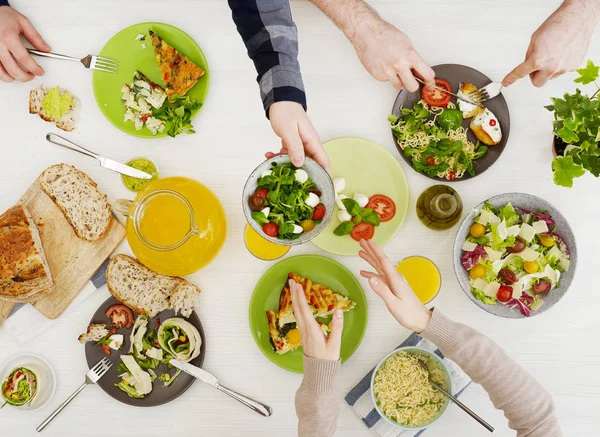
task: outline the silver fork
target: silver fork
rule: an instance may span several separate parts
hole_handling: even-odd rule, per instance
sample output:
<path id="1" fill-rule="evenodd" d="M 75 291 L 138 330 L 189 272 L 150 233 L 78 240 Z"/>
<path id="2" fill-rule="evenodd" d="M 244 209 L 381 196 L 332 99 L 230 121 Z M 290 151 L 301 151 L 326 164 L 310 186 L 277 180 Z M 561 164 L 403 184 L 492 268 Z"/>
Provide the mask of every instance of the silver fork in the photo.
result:
<path id="1" fill-rule="evenodd" d="M 41 432 L 75 397 L 88 385 L 94 384 L 112 367 L 113 363 L 107 358 L 105 357 L 96 364 L 96 365 L 92 367 L 86 375 L 86 381 L 68 398 L 41 424 L 36 429 L 37 432 Z"/>
<path id="2" fill-rule="evenodd" d="M 479 89 L 466 94 L 466 97 L 470 100 L 476 101 L 480 104 L 499 95 L 503 88 L 501 83 L 497 82 L 493 82 Z"/>
<path id="3" fill-rule="evenodd" d="M 94 55 L 88 55 L 81 59 L 78 58 L 50 52 L 45 52 L 32 49 L 27 49 L 29 53 L 38 56 L 49 58 L 72 61 L 81 62 L 86 68 L 114 74 L 118 72 L 119 62 L 116 60 L 111 59 Z"/>

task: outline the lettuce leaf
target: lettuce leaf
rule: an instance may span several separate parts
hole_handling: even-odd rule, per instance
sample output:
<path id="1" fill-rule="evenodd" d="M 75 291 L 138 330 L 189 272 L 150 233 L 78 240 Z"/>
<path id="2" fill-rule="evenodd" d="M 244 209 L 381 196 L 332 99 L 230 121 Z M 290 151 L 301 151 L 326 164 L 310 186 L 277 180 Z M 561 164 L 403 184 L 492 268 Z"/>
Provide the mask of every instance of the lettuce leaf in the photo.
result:
<path id="1" fill-rule="evenodd" d="M 500 209 L 499 218 L 506 221 L 506 226 L 509 227 L 514 225 L 521 219 L 509 201 L 504 207 Z"/>
<path id="2" fill-rule="evenodd" d="M 477 299 L 488 305 L 493 305 L 497 303 L 496 298 L 490 297 L 486 295 L 485 294 L 485 293 L 472 287 L 472 292 L 476 299 Z"/>

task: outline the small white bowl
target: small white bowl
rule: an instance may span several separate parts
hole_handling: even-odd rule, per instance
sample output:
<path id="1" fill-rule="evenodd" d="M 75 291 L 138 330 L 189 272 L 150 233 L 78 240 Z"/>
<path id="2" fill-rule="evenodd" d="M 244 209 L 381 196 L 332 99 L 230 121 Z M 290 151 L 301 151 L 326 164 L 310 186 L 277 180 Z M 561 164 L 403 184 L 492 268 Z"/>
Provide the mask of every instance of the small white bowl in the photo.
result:
<path id="1" fill-rule="evenodd" d="M 420 426 L 410 426 L 402 425 L 385 415 L 378 405 L 376 399 L 373 386 L 374 384 L 375 376 L 383 364 L 392 356 L 397 354 L 398 352 L 405 351 L 411 354 L 421 355 L 435 362 L 438 367 L 442 370 L 445 376 L 448 388 L 448 392 L 452 393 L 452 384 L 449 371 L 443 362 L 441 358 L 434 353 L 426 349 L 413 346 L 405 346 L 397 349 L 391 352 L 381 360 L 375 369 L 372 374 L 370 390 L 373 403 L 379 415 L 387 422 L 397 428 L 409 431 L 417 431 L 429 427 L 439 420 L 446 410 L 450 402 L 449 398 L 445 398 L 445 403 L 438 413 L 437 416 L 427 423 Z"/>
<path id="2" fill-rule="evenodd" d="M 40 356 L 32 354 L 22 354 L 14 356 L 5 362 L 0 370 L 0 386 L 9 374 L 17 367 L 23 367 L 30 368 L 36 374 L 38 382 L 37 392 L 30 403 L 20 406 L 14 406 L 7 404 L 15 409 L 25 411 L 33 411 L 41 408 L 46 405 L 55 394 L 56 386 L 56 376 L 50 364 Z M 4 403 L 4 399 L 0 396 L 1 403 Z"/>

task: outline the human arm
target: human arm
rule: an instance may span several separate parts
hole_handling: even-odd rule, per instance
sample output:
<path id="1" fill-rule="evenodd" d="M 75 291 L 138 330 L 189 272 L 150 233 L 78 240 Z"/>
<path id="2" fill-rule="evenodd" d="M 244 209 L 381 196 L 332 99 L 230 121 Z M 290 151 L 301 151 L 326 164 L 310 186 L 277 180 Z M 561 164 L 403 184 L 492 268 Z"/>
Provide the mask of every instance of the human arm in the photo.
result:
<path id="1" fill-rule="evenodd" d="M 234 21 L 257 71 L 257 79 L 265 112 L 270 121 L 274 132 L 282 141 L 282 147 L 279 153 L 288 153 L 295 166 L 302 166 L 305 154 L 314 158 L 326 168 L 330 166 L 320 140 L 306 112 L 306 97 L 298 59 L 298 39 L 297 30 L 292 18 L 289 0 L 228 0 Z M 269 158 L 275 154 L 270 152 L 265 155 Z"/>
<path id="2" fill-rule="evenodd" d="M 37 50 L 49 51 L 50 47 L 36 30 L 28 19 L 10 6 L 7 0 L 0 0 L 0 81 L 11 82 L 15 80 L 25 82 L 32 80 L 36 76 L 40 76 L 44 74 L 44 70 L 40 66 L 27 51 L 21 39 L 22 34 Z"/>
<path id="3" fill-rule="evenodd" d="M 395 27 L 381 18 L 371 7 L 362 0 L 310 0 L 321 10 L 340 28 L 352 44 L 361 62 L 367 71 L 376 79 L 382 81 L 389 81 L 398 89 L 405 88 L 412 92 L 418 90 L 419 85 L 414 76 L 413 70 L 417 73 L 428 83 L 433 83 L 436 74 L 431 68 L 420 56 L 407 36 Z"/>
<path id="4" fill-rule="evenodd" d="M 341 336 L 343 328 L 343 314 L 341 310 L 336 310 L 332 319 L 331 333 L 328 337 L 324 335 L 307 302 L 303 289 L 294 281 L 290 279 L 290 288 L 294 313 L 304 350 L 304 376 L 295 398 L 296 412 L 299 420 L 298 425 L 298 431 L 299 437 L 329 437 L 334 435 L 339 411 L 338 402 L 334 395 L 334 380 L 340 366 L 340 356 Z"/>
<path id="5" fill-rule="evenodd" d="M 533 85 L 537 87 L 543 86 L 551 79 L 579 68 L 588 49 L 594 29 L 600 18 L 600 0 L 566 0 L 533 34 L 523 62 L 513 69 L 503 80 L 503 86 L 509 86 L 518 80 L 526 76 L 530 76 Z"/>
<path id="6" fill-rule="evenodd" d="M 396 271 L 380 248 L 372 242 L 363 240 L 360 244 L 363 250 L 358 254 L 374 268 L 377 272 L 361 271 L 362 276 L 368 278 L 370 286 L 382 298 L 391 314 L 405 327 L 415 331 L 436 345 L 444 355 L 457 363 L 474 382 L 481 384 L 488 393 L 495 407 L 502 410 L 507 418 L 511 429 L 516 430 L 519 437 L 562 437 L 551 396 L 534 377 L 522 368 L 489 338 L 467 326 L 447 319 L 437 309 L 430 311 L 419 301 L 404 278 Z"/>

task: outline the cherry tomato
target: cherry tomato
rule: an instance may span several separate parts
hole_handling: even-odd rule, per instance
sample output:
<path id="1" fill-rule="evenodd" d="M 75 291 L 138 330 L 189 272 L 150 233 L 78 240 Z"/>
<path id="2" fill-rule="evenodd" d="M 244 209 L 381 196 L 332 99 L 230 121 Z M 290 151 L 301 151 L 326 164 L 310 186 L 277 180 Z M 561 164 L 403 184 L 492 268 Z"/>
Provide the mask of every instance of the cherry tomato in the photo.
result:
<path id="1" fill-rule="evenodd" d="M 508 269 L 503 268 L 499 271 L 498 275 L 500 279 L 501 282 L 507 285 L 511 285 L 515 283 L 517 280 L 515 273 Z"/>
<path id="2" fill-rule="evenodd" d="M 363 222 L 362 222 L 355 226 L 350 235 L 355 241 L 359 241 L 362 239 L 366 240 L 370 240 L 374 236 L 375 228 L 373 225 Z"/>
<path id="3" fill-rule="evenodd" d="M 312 230 L 314 228 L 315 224 L 316 223 L 312 220 L 305 220 L 301 222 L 300 221 L 300 226 L 301 226 L 304 232 L 308 232 Z"/>
<path id="4" fill-rule="evenodd" d="M 448 177 L 450 181 L 451 179 L 451 181 L 456 179 L 456 173 L 454 171 L 450 171 Z"/>
<path id="5" fill-rule="evenodd" d="M 108 308 L 105 314 L 111 319 L 111 324 L 117 329 L 124 328 L 130 328 L 134 323 L 134 316 L 132 310 L 126 306 L 121 304 L 117 304 Z"/>
<path id="6" fill-rule="evenodd" d="M 430 165 L 435 165 L 435 158 L 432 156 L 428 156 L 426 159 L 427 164 Z"/>
<path id="7" fill-rule="evenodd" d="M 497 122 L 495 119 L 490 119 L 489 124 L 492 127 L 496 126 Z"/>
<path id="8" fill-rule="evenodd" d="M 504 303 L 509 301 L 512 297 L 512 291 L 511 287 L 505 285 L 501 285 L 497 293 L 496 298 L 499 301 Z"/>
<path id="9" fill-rule="evenodd" d="M 262 228 L 263 232 L 267 235 L 271 237 L 277 237 L 278 233 L 278 225 L 275 223 L 270 222 L 272 223 L 265 224 Z"/>
<path id="10" fill-rule="evenodd" d="M 319 190 L 315 188 L 313 188 L 308 191 L 315 194 L 319 197 L 323 196 L 322 195 L 322 192 Z"/>
<path id="11" fill-rule="evenodd" d="M 105 344 L 101 344 L 101 347 L 104 353 L 108 356 L 110 356 L 111 352 L 110 348 L 109 346 Z"/>
<path id="12" fill-rule="evenodd" d="M 538 236 L 541 244 L 546 247 L 551 247 L 555 245 L 556 241 L 552 235 L 549 235 L 541 234 Z"/>
<path id="13" fill-rule="evenodd" d="M 484 278 L 486 273 L 485 267 L 480 264 L 476 264 L 478 265 L 473 266 L 469 272 L 469 274 L 470 278 L 474 280 L 480 278 Z"/>
<path id="14" fill-rule="evenodd" d="M 514 247 L 507 248 L 507 251 L 511 253 L 520 253 L 524 251 L 526 247 L 526 243 L 525 242 L 522 238 L 518 237 L 517 237 L 513 246 Z"/>
<path id="15" fill-rule="evenodd" d="M 451 95 L 447 93 L 435 88 L 431 88 L 424 86 L 422 90 L 422 97 L 428 105 L 436 107 L 446 107 L 451 99 Z M 449 92 L 452 92 L 452 88 L 448 81 L 444 80 L 445 79 L 435 78 L 435 83 L 438 88 L 442 88 Z"/>
<path id="16" fill-rule="evenodd" d="M 148 115 L 143 115 L 142 114 L 141 119 L 142 122 L 146 122 L 148 118 Z"/>
<path id="17" fill-rule="evenodd" d="M 366 207 L 372 209 L 379 217 L 381 222 L 386 222 L 392 220 L 396 213 L 396 206 L 392 199 L 384 195 L 380 194 L 375 194 L 370 198 L 368 203 Z"/>
<path id="18" fill-rule="evenodd" d="M 539 265 L 537 261 L 533 261 L 529 262 L 530 261 L 525 261 L 524 264 L 524 268 L 526 272 L 530 274 L 535 273 L 539 270 Z"/>
<path id="19" fill-rule="evenodd" d="M 545 294 L 549 292 L 552 286 L 551 282 L 546 279 L 542 279 L 533 285 L 533 291 L 537 294 Z"/>
<path id="20" fill-rule="evenodd" d="M 263 199 L 266 199 L 269 192 L 270 191 L 265 188 L 258 188 L 255 193 L 255 194 Z"/>
<path id="21" fill-rule="evenodd" d="M 470 230 L 470 234 L 475 238 L 479 238 L 485 235 L 486 229 L 482 224 L 478 223 L 475 223 L 471 225 Z"/>
<path id="22" fill-rule="evenodd" d="M 326 210 L 325 211 L 325 206 L 322 204 L 318 204 L 315 208 L 313 214 L 312 220 L 321 220 L 324 218 Z"/>
<path id="23" fill-rule="evenodd" d="M 264 207 L 264 198 L 260 195 L 257 193 L 251 194 L 248 200 L 248 204 L 251 210 L 256 212 L 261 211 Z"/>

